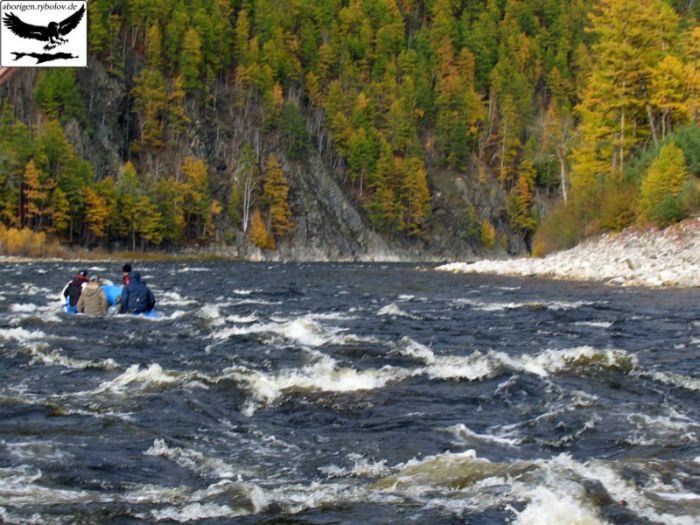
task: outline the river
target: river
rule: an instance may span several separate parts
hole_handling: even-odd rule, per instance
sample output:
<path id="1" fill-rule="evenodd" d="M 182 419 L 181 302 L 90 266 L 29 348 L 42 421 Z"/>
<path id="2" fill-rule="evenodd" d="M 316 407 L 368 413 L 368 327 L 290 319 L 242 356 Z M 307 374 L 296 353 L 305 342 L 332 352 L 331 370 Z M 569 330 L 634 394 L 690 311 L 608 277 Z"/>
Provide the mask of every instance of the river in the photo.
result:
<path id="1" fill-rule="evenodd" d="M 435 272 L 428 266 L 361 264 L 152 263 L 136 265 L 157 296 L 160 318 L 67 316 L 59 307 L 57 293 L 80 267 L 70 263 L 0 264 L 0 523 L 175 523 L 308 524 L 451 523 L 540 525 L 641 524 L 700 524 L 700 289 L 659 290 Z M 102 278 L 118 280 L 121 263 L 86 265 Z"/>

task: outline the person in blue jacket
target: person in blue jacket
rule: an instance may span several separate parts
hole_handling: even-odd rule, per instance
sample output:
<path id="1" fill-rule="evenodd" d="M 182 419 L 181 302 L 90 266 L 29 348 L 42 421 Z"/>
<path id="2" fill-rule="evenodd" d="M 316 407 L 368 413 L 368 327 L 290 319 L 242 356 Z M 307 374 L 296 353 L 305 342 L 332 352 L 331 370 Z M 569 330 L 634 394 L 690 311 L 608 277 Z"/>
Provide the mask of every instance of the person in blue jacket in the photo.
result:
<path id="1" fill-rule="evenodd" d="M 141 280 L 141 276 L 139 272 L 130 272 L 128 276 L 128 284 L 123 288 L 121 296 L 119 313 L 124 314 L 142 314 L 150 312 L 155 306 L 156 300 L 153 294 L 146 284 Z"/>

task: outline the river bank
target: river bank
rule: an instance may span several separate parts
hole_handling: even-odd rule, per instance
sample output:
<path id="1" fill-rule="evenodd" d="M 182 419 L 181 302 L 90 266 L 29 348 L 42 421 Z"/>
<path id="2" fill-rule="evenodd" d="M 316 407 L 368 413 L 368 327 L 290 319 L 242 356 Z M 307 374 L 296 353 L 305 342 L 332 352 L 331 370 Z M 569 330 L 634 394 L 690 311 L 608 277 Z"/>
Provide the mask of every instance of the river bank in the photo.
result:
<path id="1" fill-rule="evenodd" d="M 534 276 L 553 279 L 594 281 L 622 286 L 681 287 L 700 287 L 700 218 L 692 218 L 662 230 L 631 228 L 618 234 L 607 234 L 584 242 L 571 249 L 554 253 L 542 258 L 484 259 L 471 262 L 451 262 L 437 267 L 437 271 L 507 275 L 523 277 Z M 0 263 L 18 263 L 40 261 L 68 261 L 89 263 L 129 261 L 166 262 L 219 261 L 322 262 L 412 262 L 432 263 L 431 258 L 422 258 L 419 253 L 403 254 L 379 253 L 359 258 L 329 261 L 311 257 L 299 260 L 279 252 L 273 254 L 260 252 L 248 253 L 246 257 L 235 256 L 230 253 L 207 251 L 194 251 L 182 253 L 150 252 L 113 252 L 81 250 L 65 256 L 42 258 L 11 256 L 0 256 Z"/>
<path id="2" fill-rule="evenodd" d="M 692 218 L 662 230 L 631 228 L 617 234 L 607 234 L 584 242 L 571 249 L 553 253 L 543 258 L 520 258 L 504 260 L 482 260 L 471 263 L 452 263 L 439 266 L 436 270 L 460 273 L 480 273 L 516 276 L 533 276 L 556 279 L 598 281 L 613 285 L 664 287 L 700 287 L 700 218 Z"/>

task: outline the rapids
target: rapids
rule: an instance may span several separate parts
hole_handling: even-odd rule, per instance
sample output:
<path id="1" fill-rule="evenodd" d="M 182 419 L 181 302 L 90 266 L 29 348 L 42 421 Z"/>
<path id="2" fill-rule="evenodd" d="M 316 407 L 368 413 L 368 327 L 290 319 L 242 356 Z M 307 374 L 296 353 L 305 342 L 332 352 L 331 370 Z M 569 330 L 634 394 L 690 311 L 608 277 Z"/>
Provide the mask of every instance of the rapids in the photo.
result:
<path id="1" fill-rule="evenodd" d="M 119 523 L 453 523 L 538 525 L 647 524 L 694 525 L 700 521 L 700 289 L 664 290 L 607 287 L 595 284 L 435 272 L 428 266 L 363 264 L 152 263 L 137 265 L 157 297 L 160 318 L 67 316 L 61 311 L 58 293 L 78 267 L 71 263 L 0 264 L 0 522 L 24 524 Z M 89 271 L 118 281 L 121 263 L 100 263 Z"/>

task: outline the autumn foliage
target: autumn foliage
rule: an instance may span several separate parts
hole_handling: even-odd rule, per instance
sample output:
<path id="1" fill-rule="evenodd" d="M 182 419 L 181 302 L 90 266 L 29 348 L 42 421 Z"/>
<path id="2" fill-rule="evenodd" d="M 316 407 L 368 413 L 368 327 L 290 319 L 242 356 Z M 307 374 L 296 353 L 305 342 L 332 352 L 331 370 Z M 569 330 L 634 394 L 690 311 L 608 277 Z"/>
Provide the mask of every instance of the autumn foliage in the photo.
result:
<path id="1" fill-rule="evenodd" d="M 695 163 L 700 75 L 700 3 L 675 0 L 489 0 L 466 2 L 451 0 L 299 0 L 193 1 L 91 0 L 90 49 L 110 77 L 128 87 L 126 138 L 118 173 L 99 172 L 77 153 L 65 130 L 70 122 L 86 126 L 90 108 L 75 71 L 44 71 L 37 76 L 34 97 L 43 116 L 36 129 L 19 120 L 5 100 L 0 121 L 0 220 L 8 226 L 47 232 L 63 242 L 93 246 L 121 244 L 133 249 L 226 241 L 242 234 L 268 249 L 294 234 L 293 208 L 290 204 L 290 170 L 307 169 L 306 159 L 312 151 L 333 167 L 335 177 L 371 226 L 388 237 L 409 240 L 430 238 L 435 199 L 433 170 L 443 170 L 467 179 L 470 187 L 499 195 L 499 201 L 475 210 L 475 231 L 483 223 L 482 245 L 493 246 L 502 231 L 535 238 L 543 253 L 601 231 L 620 229 L 635 222 L 667 224 L 696 210 L 699 169 Z M 231 114 L 252 116 L 262 140 L 236 145 L 225 166 L 219 157 L 230 146 L 214 135 L 193 139 L 215 112 L 230 110 Z"/>

